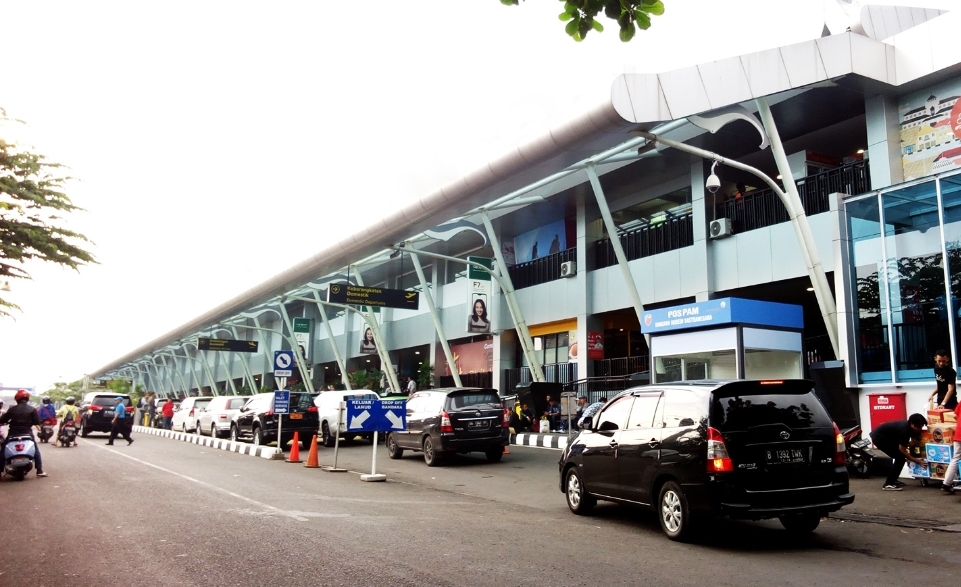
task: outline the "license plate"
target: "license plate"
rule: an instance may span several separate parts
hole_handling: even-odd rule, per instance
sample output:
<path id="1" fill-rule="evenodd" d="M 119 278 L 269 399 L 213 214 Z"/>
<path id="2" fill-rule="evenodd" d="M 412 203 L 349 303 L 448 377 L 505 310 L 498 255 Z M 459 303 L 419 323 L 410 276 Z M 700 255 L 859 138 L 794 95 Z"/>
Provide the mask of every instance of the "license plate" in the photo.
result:
<path id="1" fill-rule="evenodd" d="M 12 465 L 17 466 L 25 465 L 29 463 L 30 459 L 27 457 L 15 457 L 10 460 Z"/>
<path id="2" fill-rule="evenodd" d="M 767 463 L 776 464 L 780 464 L 801 463 L 805 462 L 804 450 L 800 448 L 792 448 L 790 449 L 782 449 L 766 450 L 766 459 Z"/>
<path id="3" fill-rule="evenodd" d="M 468 421 L 468 429 L 485 429 L 489 427 L 488 421 L 484 420 L 477 420 L 473 421 Z"/>
<path id="4" fill-rule="evenodd" d="M 295 420 L 303 419 L 303 414 L 295 413 L 293 413 L 289 415 L 290 419 Z"/>

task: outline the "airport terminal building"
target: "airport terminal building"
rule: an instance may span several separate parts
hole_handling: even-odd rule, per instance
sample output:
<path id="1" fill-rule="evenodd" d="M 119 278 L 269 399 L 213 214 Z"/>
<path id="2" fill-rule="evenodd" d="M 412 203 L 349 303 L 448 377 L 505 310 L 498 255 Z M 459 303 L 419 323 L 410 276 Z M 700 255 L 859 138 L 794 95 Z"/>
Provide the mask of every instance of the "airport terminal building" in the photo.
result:
<path id="1" fill-rule="evenodd" d="M 600 394 L 623 389 L 632 373 L 645 373 L 652 383 L 695 379 L 817 377 L 827 369 L 854 402 L 853 415 L 868 423 L 871 395 L 903 393 L 910 410 L 919 410 L 934 387 L 933 351 L 946 348 L 957 366 L 961 306 L 961 48 L 954 40 L 961 12 L 865 7 L 852 29 L 800 43 L 659 74 L 625 74 L 614 80 L 609 100 L 280 274 L 90 374 L 93 379 L 127 378 L 161 395 L 249 394 L 273 386 L 274 350 L 295 350 L 296 370 L 290 382 L 311 391 L 364 383 L 400 390 L 409 376 L 436 385 L 490 386 L 509 396 L 520 382 L 550 380 L 574 392 Z M 219 340 L 244 341 L 253 352 L 218 350 Z"/>

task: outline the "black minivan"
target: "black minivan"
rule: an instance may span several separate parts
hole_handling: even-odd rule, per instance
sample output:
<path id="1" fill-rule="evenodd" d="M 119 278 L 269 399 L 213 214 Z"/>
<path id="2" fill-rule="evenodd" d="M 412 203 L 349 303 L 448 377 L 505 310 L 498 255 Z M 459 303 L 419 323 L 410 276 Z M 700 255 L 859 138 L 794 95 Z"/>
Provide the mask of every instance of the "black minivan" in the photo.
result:
<path id="1" fill-rule="evenodd" d="M 845 446 L 842 436 L 813 391 L 814 383 L 806 380 L 734 380 L 654 384 L 625 391 L 609 402 L 565 449 L 559 462 L 560 488 L 574 514 L 588 514 L 598 499 L 644 506 L 655 510 L 663 530 L 670 539 L 679 540 L 688 536 L 693 524 L 719 516 L 753 520 L 777 518 L 788 531 L 813 532 L 822 516 L 853 502 L 845 462 Z"/>
<path id="2" fill-rule="evenodd" d="M 281 431 L 283 438 L 279 439 L 278 446 L 285 447 L 292 440 L 294 432 L 298 432 L 298 437 L 304 449 L 309 449 L 313 437 L 317 432 L 319 423 L 317 407 L 312 403 L 318 393 L 290 392 L 289 411 L 282 415 L 274 413 L 274 392 L 255 394 L 240 408 L 239 412 L 233 415 L 230 430 L 231 441 L 250 440 L 255 444 L 266 444 L 277 440 L 278 424 L 282 419 Z"/>
<path id="3" fill-rule="evenodd" d="M 400 459 L 405 449 L 423 452 L 425 462 L 429 466 L 440 464 L 445 456 L 450 454 L 483 451 L 490 462 L 501 461 L 504 446 L 509 443 L 509 421 L 497 391 L 493 389 L 471 388 L 451 388 L 414 392 L 407 401 L 407 429 L 402 431 L 392 431 L 385 437 L 389 458 Z"/>

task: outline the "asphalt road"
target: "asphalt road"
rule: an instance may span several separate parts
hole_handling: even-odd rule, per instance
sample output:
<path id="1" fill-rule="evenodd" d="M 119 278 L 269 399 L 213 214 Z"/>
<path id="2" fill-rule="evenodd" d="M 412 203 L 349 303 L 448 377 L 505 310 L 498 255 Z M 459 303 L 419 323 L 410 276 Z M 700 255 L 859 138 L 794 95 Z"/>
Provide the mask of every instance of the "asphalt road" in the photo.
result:
<path id="1" fill-rule="evenodd" d="M 49 478 L 0 482 L 0 586 L 127 585 L 194 585 L 207 587 L 245 585 L 478 585 L 543 586 L 588 585 L 799 585 L 891 585 L 956 583 L 957 534 L 826 519 L 814 535 L 793 539 L 775 522 L 723 522 L 692 545 L 669 542 L 661 533 L 653 514 L 611 504 L 600 504 L 592 517 L 570 515 L 556 481 L 557 451 L 514 446 L 501 463 L 487 463 L 482 455 L 457 457 L 444 467 L 428 468 L 417 455 L 391 462 L 380 445 L 377 470 L 388 475 L 387 483 L 363 483 L 357 474 L 370 472 L 370 444 L 343 447 L 338 464 L 354 472 L 337 474 L 147 435 L 136 435 L 134 445 L 103 446 L 104 438 L 90 437 L 75 448 L 42 447 Z M 332 449 L 321 450 L 321 464 L 332 464 Z"/>

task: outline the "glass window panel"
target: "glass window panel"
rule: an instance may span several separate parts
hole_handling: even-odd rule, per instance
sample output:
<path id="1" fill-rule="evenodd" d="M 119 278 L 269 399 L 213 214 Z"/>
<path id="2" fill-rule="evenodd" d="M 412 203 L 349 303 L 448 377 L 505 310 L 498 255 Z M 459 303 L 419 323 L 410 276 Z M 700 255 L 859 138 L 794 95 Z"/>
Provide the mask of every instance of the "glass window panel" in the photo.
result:
<path id="1" fill-rule="evenodd" d="M 935 350 L 950 347 L 947 318 L 939 312 L 939 303 L 943 305 L 945 297 L 945 282 L 935 181 L 931 181 L 882 194 L 887 275 L 887 290 L 891 316 L 896 381 L 908 381 L 933 378 L 932 356 Z"/>
<path id="2" fill-rule="evenodd" d="M 858 374 L 860 382 L 888 382 L 892 381 L 887 324 L 887 301 L 883 292 L 881 232 L 878 202 L 876 195 L 844 204 L 848 215 L 848 227 L 851 238 L 852 288 L 856 293 L 855 300 L 854 326 L 855 330 Z"/>
<path id="3" fill-rule="evenodd" d="M 941 179 L 942 204 L 944 208 L 944 238 L 946 245 L 950 278 L 951 304 L 950 314 L 954 316 L 955 331 L 956 335 L 961 331 L 961 284 L 961 176 L 956 175 L 951 177 Z M 946 304 L 941 304 L 944 319 L 948 317 L 949 313 Z M 953 364 L 958 365 L 958 358 L 955 350 Z"/>
<path id="4" fill-rule="evenodd" d="M 654 417 L 659 401 L 662 396 L 659 394 L 645 394 L 636 396 L 630 415 L 628 422 L 628 429 L 643 428 L 649 428 L 653 426 Z"/>

